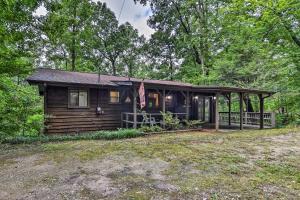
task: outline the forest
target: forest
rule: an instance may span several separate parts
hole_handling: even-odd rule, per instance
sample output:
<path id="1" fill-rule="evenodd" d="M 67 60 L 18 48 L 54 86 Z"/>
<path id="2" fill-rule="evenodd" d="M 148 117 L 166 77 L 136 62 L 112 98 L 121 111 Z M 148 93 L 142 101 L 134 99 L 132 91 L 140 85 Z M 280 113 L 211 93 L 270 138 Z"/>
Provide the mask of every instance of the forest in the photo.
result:
<path id="1" fill-rule="evenodd" d="M 276 91 L 275 95 L 266 101 L 266 108 L 277 112 L 277 126 L 295 125 L 300 124 L 300 0 L 128 0 L 138 4 L 150 6 L 152 13 L 147 23 L 155 31 L 149 39 L 144 36 L 128 22 L 122 24 L 118 22 L 118 15 L 111 11 L 106 4 L 99 1 L 83 0 L 0 0 L 0 137 L 18 135 L 35 135 L 40 133 L 44 118 L 42 98 L 38 95 L 37 88 L 30 86 L 25 80 L 36 68 L 41 67 L 73 71 L 90 72 L 113 75 L 168 80 L 175 80 L 192 83 L 196 85 L 210 85 L 233 86 L 262 89 Z M 38 16 L 34 13 L 41 6 L 46 7 L 47 15 Z"/>

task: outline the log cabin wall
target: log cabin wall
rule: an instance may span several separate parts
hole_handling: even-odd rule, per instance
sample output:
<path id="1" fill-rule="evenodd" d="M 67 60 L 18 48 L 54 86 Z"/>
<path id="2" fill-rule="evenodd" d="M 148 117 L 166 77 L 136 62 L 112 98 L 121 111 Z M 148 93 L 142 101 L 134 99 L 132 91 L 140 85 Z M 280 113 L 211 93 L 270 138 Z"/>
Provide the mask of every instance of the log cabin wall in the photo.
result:
<path id="1" fill-rule="evenodd" d="M 46 123 L 46 134 L 61 133 L 74 133 L 91 131 L 102 130 L 110 130 L 119 128 L 121 125 L 121 112 L 127 112 L 132 110 L 132 104 L 125 103 L 121 97 L 121 103 L 109 103 L 109 93 L 110 89 L 84 88 L 89 90 L 89 96 L 88 100 L 89 108 L 68 108 L 68 87 L 48 86 L 46 94 L 46 109 L 45 109 L 47 118 Z M 95 112 L 98 104 L 97 101 L 99 101 L 99 105 L 105 113 L 99 115 Z"/>

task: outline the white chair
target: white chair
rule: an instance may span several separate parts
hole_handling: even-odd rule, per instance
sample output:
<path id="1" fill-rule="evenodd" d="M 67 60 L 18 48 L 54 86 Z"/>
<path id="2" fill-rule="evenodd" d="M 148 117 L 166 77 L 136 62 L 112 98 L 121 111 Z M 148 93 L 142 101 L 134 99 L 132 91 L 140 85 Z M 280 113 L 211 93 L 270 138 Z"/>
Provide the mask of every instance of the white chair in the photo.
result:
<path id="1" fill-rule="evenodd" d="M 143 120 L 142 121 L 142 125 L 147 124 L 151 124 L 149 125 L 154 126 L 156 123 L 156 121 L 154 117 L 149 117 L 151 118 L 148 117 L 146 112 L 144 111 L 142 111 Z"/>

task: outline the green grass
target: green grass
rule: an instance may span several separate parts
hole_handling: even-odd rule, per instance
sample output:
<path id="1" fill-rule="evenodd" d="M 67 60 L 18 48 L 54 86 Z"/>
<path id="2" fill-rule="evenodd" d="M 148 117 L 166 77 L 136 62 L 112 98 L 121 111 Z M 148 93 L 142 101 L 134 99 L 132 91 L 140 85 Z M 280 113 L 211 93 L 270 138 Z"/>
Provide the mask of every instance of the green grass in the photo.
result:
<path id="1" fill-rule="evenodd" d="M 238 131 L 225 133 L 217 132 L 200 132 L 161 134 L 134 138 L 127 140 L 84 140 L 40 143 L 15 145 L 5 144 L 0 145 L 0 173 L 5 175 L 14 172 L 23 180 L 29 179 L 26 187 L 13 190 L 14 181 L 6 180 L 6 184 L 0 187 L 9 187 L 18 194 L 25 194 L 21 189 L 31 191 L 37 181 L 41 185 L 47 185 L 52 188 L 68 185 L 69 174 L 78 174 L 82 176 L 79 180 L 87 181 L 79 191 L 83 198 L 108 199 L 169 199 L 268 199 L 300 199 L 300 128 L 281 129 Z M 92 189 L 84 187 L 92 180 L 97 180 L 104 175 L 111 183 L 106 188 L 113 187 L 118 188 L 115 197 L 103 197 Z M 44 178 L 35 178 L 32 184 L 28 174 L 22 172 L 47 164 L 52 166 Z M 28 161 L 31 156 L 39 156 L 33 163 L 26 163 L 26 169 L 14 168 L 21 165 L 16 158 L 23 158 Z M 160 184 L 167 184 L 176 187 L 177 191 L 169 191 L 156 186 Z M 126 138 L 129 136 L 111 135 L 107 138 Z M 56 175 L 61 169 L 65 170 L 62 174 Z M 56 194 L 54 189 L 52 194 Z"/>
<path id="2" fill-rule="evenodd" d="M 142 136 L 144 135 L 144 133 L 138 130 L 132 129 L 120 129 L 116 131 L 101 131 L 89 133 L 85 133 L 74 135 L 60 135 L 46 136 L 46 135 L 34 137 L 17 136 L 13 137 L 4 138 L 4 139 L 0 141 L 0 143 L 5 144 L 5 143 L 12 144 L 27 144 L 39 142 L 41 143 L 54 142 L 72 141 L 79 140 L 112 140 L 117 139 L 132 138 Z"/>

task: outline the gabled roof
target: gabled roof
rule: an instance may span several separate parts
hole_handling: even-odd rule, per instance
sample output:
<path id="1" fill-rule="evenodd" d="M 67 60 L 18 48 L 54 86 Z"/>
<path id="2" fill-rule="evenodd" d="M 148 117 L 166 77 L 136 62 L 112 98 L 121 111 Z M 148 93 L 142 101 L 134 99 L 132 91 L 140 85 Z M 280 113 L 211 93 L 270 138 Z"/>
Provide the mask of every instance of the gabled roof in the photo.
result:
<path id="1" fill-rule="evenodd" d="M 256 93 L 273 94 L 274 92 L 267 91 L 261 90 L 249 89 L 233 87 L 211 86 L 199 86 L 181 82 L 176 81 L 158 80 L 142 79 L 125 77 L 105 75 L 99 75 L 95 73 L 72 72 L 68 71 L 57 70 L 46 68 L 38 68 L 31 76 L 26 79 L 31 84 L 51 83 L 54 84 L 74 84 L 89 85 L 98 86 L 102 85 L 107 86 L 113 86 L 128 85 L 132 83 L 136 83 L 143 82 L 146 84 L 166 86 L 171 87 L 178 87 L 189 88 L 192 90 L 202 91 L 209 92 L 243 92 Z"/>

